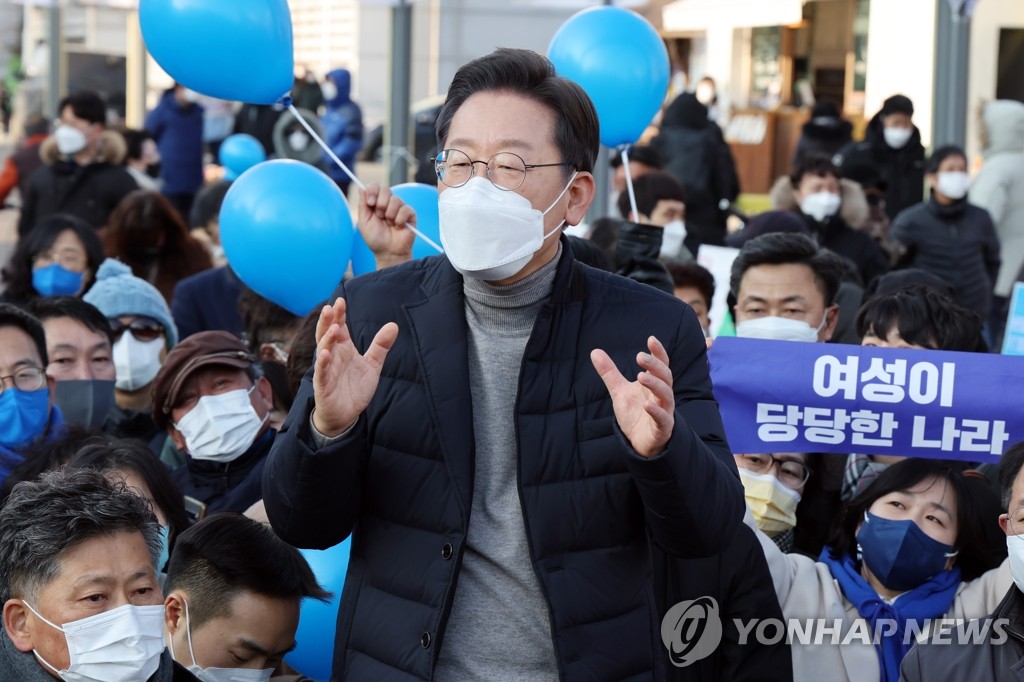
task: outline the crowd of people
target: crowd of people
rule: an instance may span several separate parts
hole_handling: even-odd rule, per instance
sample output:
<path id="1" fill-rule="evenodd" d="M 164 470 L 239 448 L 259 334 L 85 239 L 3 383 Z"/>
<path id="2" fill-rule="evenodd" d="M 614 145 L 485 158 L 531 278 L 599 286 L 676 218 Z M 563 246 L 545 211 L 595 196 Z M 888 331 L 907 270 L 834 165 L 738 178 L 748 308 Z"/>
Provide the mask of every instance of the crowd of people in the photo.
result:
<path id="1" fill-rule="evenodd" d="M 386 188 L 371 186 L 354 200 L 359 229 L 376 256 L 378 271 L 343 281 L 322 307 L 300 317 L 247 289 L 219 249 L 218 217 L 230 180 L 206 181 L 202 162 L 211 152 L 199 95 L 177 84 L 166 92 L 139 132 L 108 129 L 103 99 L 84 91 L 61 100 L 56 130 L 37 120 L 1 176 L 20 192 L 19 242 L 3 272 L 0 333 L 0 680 L 303 680 L 283 659 L 295 645 L 303 599 L 325 600 L 342 585 L 322 585 L 299 549 L 326 549 L 353 537 L 334 641 L 319 640 L 338 680 L 918 680 L 955 677 L 1010 679 L 1024 655 L 1024 444 L 1010 444 L 998 463 L 910 458 L 877 453 L 733 452 L 720 414 L 707 358 L 714 328 L 748 339 L 981 353 L 998 350 L 1010 291 L 1024 260 L 1024 103 L 997 101 L 985 107 L 984 164 L 973 178 L 965 150 L 939 143 L 927 154 L 905 96 L 888 98 L 859 142 L 835 105 L 815 104 L 788 174 L 771 190 L 772 209 L 732 225 L 740 185 L 709 78 L 669 104 L 649 145 L 636 146 L 614 166 L 617 214 L 584 224 L 594 196 L 599 121 L 587 94 L 534 52 L 501 48 L 458 69 L 436 123 L 441 255 L 413 260 L 413 210 Z M 321 85 L 309 74 L 296 80 L 295 104 L 322 115 L 328 145 L 353 167 L 363 129 L 346 70 L 338 69 Z M 868 641 L 760 641 L 743 623 L 833 620 L 842 633 L 866 623 Z M 673 607 L 713 600 L 722 634 L 715 649 L 692 661 Z M 940 626 L 915 628 L 942 619 L 1008 624 L 1003 642 L 992 628 L 971 646 L 940 646 Z M 302 146 L 265 108 L 244 105 L 237 125 Z M 702 245 L 737 249 L 728 280 L 719 280 L 695 261 Z M 727 290 L 726 325 L 712 314 L 716 288 Z M 332 170 L 329 175 L 347 192 L 349 176 Z"/>

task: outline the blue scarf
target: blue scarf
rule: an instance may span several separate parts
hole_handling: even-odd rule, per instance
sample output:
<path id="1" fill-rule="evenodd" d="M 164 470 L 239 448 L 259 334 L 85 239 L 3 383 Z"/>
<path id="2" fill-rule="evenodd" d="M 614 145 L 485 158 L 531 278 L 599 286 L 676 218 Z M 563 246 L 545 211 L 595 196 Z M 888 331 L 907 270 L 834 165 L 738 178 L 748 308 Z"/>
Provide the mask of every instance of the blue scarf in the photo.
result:
<path id="1" fill-rule="evenodd" d="M 883 600 L 861 575 L 851 556 L 844 554 L 841 560 L 832 559 L 830 549 L 826 545 L 818 560 L 827 565 L 847 599 L 855 606 L 858 614 L 868 622 L 873 638 L 878 620 L 892 619 L 897 623 L 897 633 L 880 639 L 875 646 L 880 657 L 881 682 L 898 682 L 901 661 L 915 642 L 904 643 L 907 620 L 923 621 L 940 617 L 950 609 L 961 581 L 961 575 L 958 566 L 940 573 L 916 588 L 903 594 L 892 605 Z"/>

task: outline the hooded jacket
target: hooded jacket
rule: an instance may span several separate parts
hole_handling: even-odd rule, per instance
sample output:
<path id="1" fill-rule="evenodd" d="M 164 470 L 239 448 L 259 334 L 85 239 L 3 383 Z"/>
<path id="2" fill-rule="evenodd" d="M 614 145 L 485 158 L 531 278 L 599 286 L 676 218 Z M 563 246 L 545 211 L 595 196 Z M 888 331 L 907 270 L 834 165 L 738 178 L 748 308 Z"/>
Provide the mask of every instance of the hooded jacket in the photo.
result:
<path id="1" fill-rule="evenodd" d="M 666 293 L 577 263 L 564 240 L 552 293 L 539 314 L 522 360 L 515 412 L 520 496 L 531 561 L 549 607 L 553 642 L 560 678 L 567 681 L 662 680 L 660 614 L 653 593 L 650 542 L 677 556 L 708 556 L 728 547 L 738 529 L 743 508 L 742 491 L 711 390 L 703 335 L 691 309 Z M 347 322 L 354 345 L 363 353 L 382 324 L 397 320 L 399 334 L 384 362 L 379 384 L 368 407 L 348 433 L 316 450 L 309 420 L 314 405 L 311 372 L 305 377 L 264 471 L 264 502 L 275 533 L 298 547 L 330 548 L 352 533 L 351 559 L 338 615 L 333 677 L 340 680 L 432 680 L 465 551 L 473 491 L 474 443 L 463 279 L 442 255 L 380 270 L 343 284 L 335 294 L 347 300 Z M 625 373 L 636 372 L 635 355 L 650 334 L 664 340 L 675 377 L 676 424 L 664 454 L 646 460 L 631 450 L 617 426 L 609 395 L 589 358 L 592 348 L 602 347 Z"/>
<path id="2" fill-rule="evenodd" d="M 335 84 L 337 91 L 335 97 L 327 101 L 322 121 L 325 135 L 325 141 L 335 154 L 349 169 L 354 171 L 356 154 L 362 146 L 363 129 L 361 108 L 350 98 L 351 78 L 350 72 L 345 69 L 336 69 L 328 73 L 328 77 Z M 333 179 L 347 184 L 351 181 L 347 174 L 339 168 L 326 153 L 323 158 L 328 170 L 328 175 Z"/>
<path id="3" fill-rule="evenodd" d="M 793 166 L 798 165 L 803 158 L 812 155 L 823 155 L 831 157 L 852 142 L 852 124 L 845 119 L 834 117 L 823 117 L 809 119 L 802 127 L 802 132 L 795 152 Z"/>
<path id="4" fill-rule="evenodd" d="M 29 179 L 26 193 L 22 198 L 22 208 L 18 224 L 18 234 L 23 237 L 42 218 L 57 213 L 70 213 L 98 229 L 104 226 L 113 210 L 124 196 L 137 189 L 138 185 L 122 165 L 127 149 L 123 138 L 117 132 L 108 130 L 102 133 L 99 140 L 96 159 L 84 167 L 60 154 L 54 136 L 47 138 L 39 148 L 43 164 Z"/>
<path id="5" fill-rule="evenodd" d="M 855 265 L 862 284 L 866 286 L 877 276 L 885 273 L 889 267 L 888 260 L 881 248 L 872 237 L 859 229 L 869 218 L 869 209 L 862 189 L 854 181 L 840 180 L 840 190 L 842 201 L 838 214 L 820 223 L 802 213 L 796 200 L 790 178 L 785 176 L 778 179 L 771 190 L 772 207 L 777 210 L 793 210 L 806 222 L 818 244 L 846 258 Z"/>
<path id="6" fill-rule="evenodd" d="M 922 201 L 924 196 L 925 150 L 921 142 L 920 132 L 915 125 L 911 138 L 901 149 L 890 148 L 884 138 L 882 116 L 880 111 L 869 121 L 863 141 L 851 143 L 838 152 L 832 162 L 841 169 L 848 164 L 867 164 L 876 169 L 879 176 L 886 184 L 886 212 L 892 219 L 901 211 Z"/>
<path id="7" fill-rule="evenodd" d="M 1009 297 L 1014 282 L 1024 265 L 1024 103 L 1001 100 L 988 103 L 982 113 L 984 146 L 981 152 L 985 160 L 969 191 L 969 201 L 989 212 L 1001 244 L 1002 262 L 995 286 L 995 295 Z"/>
<path id="8" fill-rule="evenodd" d="M 153 136 L 161 155 L 161 177 L 163 181 L 162 192 L 168 195 L 196 193 L 203 184 L 203 107 L 196 103 L 186 106 L 178 103 L 173 88 L 164 92 L 158 104 L 145 118 L 145 127 Z"/>

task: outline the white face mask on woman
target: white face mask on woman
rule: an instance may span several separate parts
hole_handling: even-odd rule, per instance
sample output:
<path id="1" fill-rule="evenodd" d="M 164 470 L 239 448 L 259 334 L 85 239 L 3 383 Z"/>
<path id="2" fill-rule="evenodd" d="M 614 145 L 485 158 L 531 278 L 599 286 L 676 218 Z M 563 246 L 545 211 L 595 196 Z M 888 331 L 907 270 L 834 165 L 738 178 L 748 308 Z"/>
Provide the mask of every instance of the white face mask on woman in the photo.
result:
<path id="1" fill-rule="evenodd" d="M 38 652 L 33 652 L 42 665 L 53 671 L 65 682 L 145 682 L 157 671 L 164 648 L 163 625 L 164 606 L 138 606 L 129 604 L 95 615 L 58 626 L 42 616 L 27 602 L 23 602 L 28 609 L 46 624 L 64 633 L 69 655 L 69 667 L 60 671 L 40 656 Z"/>
<path id="2" fill-rule="evenodd" d="M 194 459 L 222 463 L 231 462 L 246 452 L 255 440 L 260 430 L 269 418 L 269 413 L 261 419 L 252 404 L 250 396 L 255 389 L 255 385 L 250 389 L 237 389 L 220 394 L 201 397 L 189 412 L 174 426 L 183 435 L 189 456 Z"/>
<path id="3" fill-rule="evenodd" d="M 446 189 L 439 197 L 439 217 L 440 237 L 446 255 L 454 268 L 466 277 L 490 281 L 507 279 L 521 271 L 549 237 L 560 229 L 562 221 L 548 233 L 544 233 L 544 217 L 559 202 L 577 175 L 575 171 L 559 195 L 544 212 L 534 209 L 528 199 L 514 191 L 499 189 L 487 179 L 477 176 L 471 178 L 462 186 Z"/>

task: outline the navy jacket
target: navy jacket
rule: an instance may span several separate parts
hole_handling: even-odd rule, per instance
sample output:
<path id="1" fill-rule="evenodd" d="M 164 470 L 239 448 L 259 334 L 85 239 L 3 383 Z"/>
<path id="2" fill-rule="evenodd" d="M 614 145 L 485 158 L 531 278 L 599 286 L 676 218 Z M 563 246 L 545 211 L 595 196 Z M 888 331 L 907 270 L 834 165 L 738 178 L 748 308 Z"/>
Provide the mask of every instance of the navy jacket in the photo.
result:
<path id="1" fill-rule="evenodd" d="M 515 414 L 519 457 L 519 490 L 532 561 L 549 606 L 554 647 L 562 680 L 649 680 L 663 677 L 659 612 L 653 594 L 650 537 L 664 552 L 681 556 L 707 556 L 728 547 L 742 520 L 743 496 L 712 390 L 703 335 L 690 307 L 657 290 L 577 263 L 564 240 L 551 298 L 539 314 L 523 357 Z M 463 279 L 440 255 L 358 277 L 336 291 L 348 301 L 348 327 L 360 352 L 384 323 L 396 320 L 401 331 L 385 363 L 375 396 L 350 433 L 314 452 L 309 425 L 313 401 L 311 374 L 307 374 L 264 470 L 264 502 L 276 534 L 298 547 L 327 548 L 352 535 L 351 556 L 338 618 L 333 677 L 340 680 L 430 680 L 442 641 L 467 538 L 473 478 L 474 443 Z M 609 394 L 590 362 L 591 349 L 604 348 L 627 377 L 637 375 L 636 357 L 653 333 L 666 344 L 675 380 L 676 425 L 665 452 L 649 460 L 636 455 L 617 427 Z"/>
<path id="2" fill-rule="evenodd" d="M 241 337 L 245 326 L 237 307 L 238 301 L 243 289 L 243 284 L 228 266 L 203 271 L 179 281 L 175 287 L 170 309 L 181 340 L 197 332 L 215 330 L 224 330 Z"/>
<path id="3" fill-rule="evenodd" d="M 176 99 L 172 88 L 164 92 L 158 104 L 145 118 L 145 127 L 153 136 L 159 148 L 161 159 L 162 193 L 167 194 L 195 194 L 203 184 L 203 107 L 196 103 L 184 108 Z"/>
<path id="4" fill-rule="evenodd" d="M 268 453 L 274 441 L 276 431 L 269 429 L 254 442 L 247 451 L 232 462 L 222 463 L 195 460 L 188 456 L 185 463 L 173 471 L 173 476 L 183 494 L 207 504 L 207 514 L 222 510 L 244 512 L 261 498 L 261 480 Z"/>

